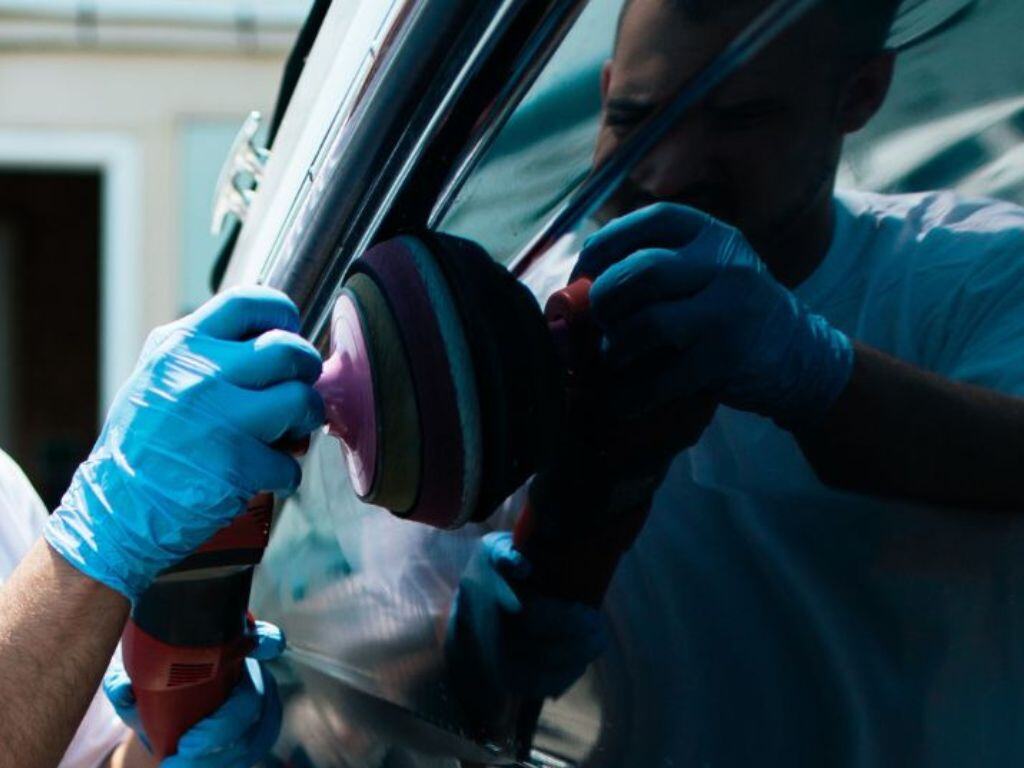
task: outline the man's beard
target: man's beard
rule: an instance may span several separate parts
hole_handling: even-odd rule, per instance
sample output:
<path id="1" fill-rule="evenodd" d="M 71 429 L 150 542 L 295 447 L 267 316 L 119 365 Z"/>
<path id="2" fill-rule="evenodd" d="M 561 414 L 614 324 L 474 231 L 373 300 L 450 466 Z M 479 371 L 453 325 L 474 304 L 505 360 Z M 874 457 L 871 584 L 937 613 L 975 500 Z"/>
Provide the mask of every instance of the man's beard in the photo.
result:
<path id="1" fill-rule="evenodd" d="M 629 179 L 625 180 L 595 217 L 601 226 L 614 219 L 657 203 L 672 203 L 695 208 L 739 230 L 758 253 L 773 251 L 785 245 L 806 222 L 810 214 L 820 205 L 823 193 L 831 196 L 836 174 L 827 163 L 821 163 L 822 172 L 808 181 L 788 206 L 766 217 L 762 212 L 742 211 L 741 206 L 726 190 L 710 185 L 698 185 L 670 197 L 657 197 L 644 190 Z"/>
<path id="2" fill-rule="evenodd" d="M 687 206 L 701 211 L 729 225 L 739 227 L 742 223 L 738 216 L 738 206 L 732 198 L 720 189 L 707 185 L 692 188 L 670 197 L 659 197 L 652 195 L 627 178 L 600 210 L 597 216 L 599 223 L 603 225 L 609 221 L 657 203 L 670 203 Z"/>

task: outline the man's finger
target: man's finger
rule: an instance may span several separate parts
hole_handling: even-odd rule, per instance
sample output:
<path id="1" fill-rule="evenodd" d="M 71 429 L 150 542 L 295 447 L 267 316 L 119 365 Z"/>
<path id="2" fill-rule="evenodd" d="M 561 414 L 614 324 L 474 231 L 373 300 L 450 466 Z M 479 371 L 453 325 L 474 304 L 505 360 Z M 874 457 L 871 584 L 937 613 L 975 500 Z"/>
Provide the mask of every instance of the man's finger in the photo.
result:
<path id="1" fill-rule="evenodd" d="M 311 384 L 316 382 L 322 370 L 322 361 L 319 353 L 312 344 L 296 334 L 281 330 L 272 330 L 246 341 L 229 341 L 205 336 L 198 336 L 188 341 L 189 349 L 196 354 L 209 359 L 222 373 L 224 379 L 236 386 L 247 389 L 264 389 L 291 380 L 296 380 Z"/>
<path id="2" fill-rule="evenodd" d="M 527 578 L 532 570 L 532 565 L 523 554 L 514 548 L 512 533 L 505 532 L 497 532 L 489 534 L 483 538 L 481 546 L 485 548 L 497 572 L 505 578 L 512 578 L 520 581 Z"/>
<path id="3" fill-rule="evenodd" d="M 700 251 L 686 254 L 664 249 L 649 249 L 638 252 L 612 267 L 592 285 L 590 298 L 594 319 L 605 330 L 613 328 L 625 318 L 654 304 L 687 299 L 702 291 L 713 281 L 719 270 L 712 256 Z"/>
<path id="4" fill-rule="evenodd" d="M 217 296 L 182 322 L 199 332 L 216 338 L 228 340 L 246 340 L 270 330 L 278 329 L 294 332 L 299 329 L 299 313 L 293 302 L 282 292 L 262 286 L 253 286 L 232 289 Z"/>
<path id="5" fill-rule="evenodd" d="M 303 382 L 292 380 L 258 391 L 239 389 L 231 419 L 242 430 L 269 445 L 284 439 L 298 439 L 303 438 L 325 423 L 325 409 L 322 397 L 312 386 Z"/>
<path id="6" fill-rule="evenodd" d="M 282 629 L 268 622 L 256 621 L 256 646 L 249 654 L 249 658 L 261 661 L 269 661 L 277 658 L 283 653 L 286 646 L 286 639 Z"/>
<path id="7" fill-rule="evenodd" d="M 226 702 L 211 715 L 194 726 L 182 736 L 178 743 L 178 755 L 184 759 L 201 757 L 215 750 L 223 750 L 243 739 L 245 735 L 260 719 L 263 707 L 263 697 L 253 684 L 247 668 L 242 679 L 232 692 Z"/>
<path id="8" fill-rule="evenodd" d="M 130 680 L 124 668 L 118 665 L 111 665 L 103 680 L 103 690 L 111 704 L 118 713 L 126 712 L 134 708 L 136 703 Z"/>
<path id="9" fill-rule="evenodd" d="M 652 248 L 681 248 L 696 238 L 702 230 L 717 223 L 713 218 L 693 208 L 667 203 L 659 203 L 627 215 L 613 221 L 586 240 L 571 279 L 583 276 L 597 278 L 611 266 L 637 251 Z"/>

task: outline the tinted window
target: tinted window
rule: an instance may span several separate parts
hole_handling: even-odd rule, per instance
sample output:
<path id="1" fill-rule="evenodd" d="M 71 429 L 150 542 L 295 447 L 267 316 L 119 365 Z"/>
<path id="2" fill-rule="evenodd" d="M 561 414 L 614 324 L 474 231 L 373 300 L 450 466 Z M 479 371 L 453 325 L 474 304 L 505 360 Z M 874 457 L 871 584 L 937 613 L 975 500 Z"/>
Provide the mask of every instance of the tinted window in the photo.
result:
<path id="1" fill-rule="evenodd" d="M 475 240 L 485 246 L 496 260 L 508 262 L 590 170 L 601 107 L 600 86 L 601 67 L 612 51 L 616 20 L 623 0 L 596 0 L 590 3 L 548 66 L 498 137 L 474 174 L 470 176 L 440 229 Z"/>

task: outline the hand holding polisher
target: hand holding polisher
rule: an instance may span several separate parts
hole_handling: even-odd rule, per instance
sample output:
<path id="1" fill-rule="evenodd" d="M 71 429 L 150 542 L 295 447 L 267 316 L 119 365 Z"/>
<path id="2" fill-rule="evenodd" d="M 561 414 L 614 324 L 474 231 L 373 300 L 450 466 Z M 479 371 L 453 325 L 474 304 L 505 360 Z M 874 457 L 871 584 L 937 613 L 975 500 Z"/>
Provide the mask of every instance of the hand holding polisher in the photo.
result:
<path id="1" fill-rule="evenodd" d="M 588 317 L 589 280 L 578 281 L 549 301 L 546 320 L 529 291 L 474 243 L 440 234 L 399 237 L 371 249 L 354 263 L 336 303 L 332 326 L 332 351 L 317 387 L 324 399 L 331 433 L 338 437 L 356 495 L 405 519 L 445 529 L 488 518 L 506 498 L 536 473 L 531 504 L 516 526 L 516 546 L 535 564 L 537 588 L 553 595 L 597 605 L 620 558 L 642 526 L 647 509 L 645 494 L 625 505 L 609 505 L 605 486 L 597 478 L 618 476 L 634 446 L 659 442 L 641 430 L 613 429 L 616 420 L 588 402 L 600 335 Z M 172 755 L 179 736 L 223 702 L 238 679 L 251 642 L 246 608 L 253 571 L 268 541 L 273 498 L 265 494 L 252 501 L 246 513 L 191 557 L 165 574 L 136 605 L 124 637 L 124 653 L 146 731 L 157 754 Z"/>
<path id="2" fill-rule="evenodd" d="M 142 725 L 153 754 L 161 758 L 175 754 L 180 736 L 219 708 L 241 679 L 246 657 L 254 646 L 254 623 L 247 609 L 253 572 L 268 542 L 274 502 L 273 494 L 263 493 L 251 499 L 245 512 L 184 561 L 163 573 L 133 605 L 131 615 L 122 637 L 122 653 Z M 309 440 L 288 444 L 288 450 L 297 455 L 305 451 Z"/>

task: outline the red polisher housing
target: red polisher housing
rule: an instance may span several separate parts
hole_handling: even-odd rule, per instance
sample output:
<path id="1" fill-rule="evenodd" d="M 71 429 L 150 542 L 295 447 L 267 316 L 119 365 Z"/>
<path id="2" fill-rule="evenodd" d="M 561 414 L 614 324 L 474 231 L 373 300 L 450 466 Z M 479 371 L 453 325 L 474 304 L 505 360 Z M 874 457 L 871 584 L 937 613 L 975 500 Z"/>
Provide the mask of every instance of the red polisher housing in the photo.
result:
<path id="1" fill-rule="evenodd" d="M 179 740 L 191 727 L 217 710 L 228 697 L 241 677 L 246 656 L 252 647 L 252 640 L 243 634 L 235 642 L 226 645 L 190 647 L 163 642 L 143 630 L 133 621 L 129 621 L 122 637 L 122 652 L 126 668 L 129 672 L 141 722 L 152 750 L 161 759 L 174 754 Z"/>

